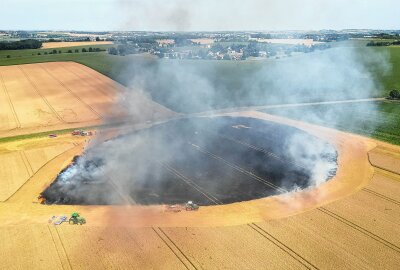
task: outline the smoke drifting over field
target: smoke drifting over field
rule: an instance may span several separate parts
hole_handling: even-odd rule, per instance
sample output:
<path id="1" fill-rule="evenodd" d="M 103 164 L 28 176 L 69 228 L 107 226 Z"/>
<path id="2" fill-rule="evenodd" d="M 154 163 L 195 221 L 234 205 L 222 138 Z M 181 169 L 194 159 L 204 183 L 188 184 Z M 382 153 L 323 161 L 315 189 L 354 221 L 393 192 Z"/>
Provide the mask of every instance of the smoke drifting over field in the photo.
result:
<path id="1" fill-rule="evenodd" d="M 177 111 L 208 111 L 216 108 L 275 103 L 292 103 L 322 100 L 342 100 L 367 97 L 378 93 L 379 85 L 372 76 L 371 68 L 388 71 L 384 55 L 379 54 L 359 55 L 351 48 L 339 48 L 274 62 L 258 63 L 249 62 L 237 63 L 157 61 L 144 65 L 133 62 L 122 75 L 130 78 L 131 93 L 121 96 L 121 105 L 135 124 L 138 118 L 143 122 L 149 119 L 155 120 L 154 113 L 148 110 L 144 113 L 140 100 L 135 92 L 149 93 L 158 101 Z M 170 183 L 163 182 L 171 173 L 162 166 L 186 160 L 193 160 L 193 170 L 199 162 L 195 159 L 191 159 L 192 142 L 183 143 L 179 138 L 186 127 L 181 125 L 174 129 L 170 129 L 168 135 L 164 133 L 150 135 L 147 131 L 135 136 L 125 136 L 104 143 L 87 151 L 76 164 L 62 174 L 59 182 L 63 195 L 72 197 L 79 201 L 79 196 L 85 196 L 84 203 L 122 203 L 135 203 L 132 194 L 143 191 L 147 183 L 157 190 L 154 194 L 148 191 L 149 197 L 164 194 L 173 194 Z M 286 164 L 289 173 L 291 161 L 306 170 L 308 176 L 306 184 L 297 181 L 301 173 L 279 178 L 283 182 L 284 190 L 289 191 L 316 186 L 330 178 L 330 174 L 336 169 L 335 152 L 329 144 L 311 140 L 304 134 L 295 132 L 286 138 L 276 138 L 275 130 L 267 130 L 257 141 L 262 144 L 274 137 L 274 143 L 281 146 L 278 151 L 256 146 L 257 150 L 246 144 L 249 152 L 255 150 L 260 155 L 276 155 L 275 159 Z M 211 152 L 220 147 L 215 137 L 205 136 L 196 136 L 197 132 L 203 134 L 209 132 L 210 126 L 203 121 L 191 123 L 195 126 L 192 130 L 193 134 L 194 146 L 202 145 Z M 337 121 L 341 111 L 330 111 L 324 114 L 308 110 L 303 119 L 317 118 L 333 122 Z M 94 181 L 103 186 L 103 190 L 111 189 L 116 192 L 95 192 L 90 188 Z M 207 178 L 209 170 L 216 169 L 217 165 L 209 164 L 196 177 Z M 238 152 L 231 164 L 241 164 L 242 152 Z M 233 76 L 230 72 L 222 73 L 225 67 L 234 72 L 243 72 L 242 76 Z M 270 166 L 275 162 L 257 165 L 258 159 L 254 159 L 256 166 Z M 374 104 L 369 103 L 368 109 L 375 115 Z M 251 174 L 253 169 L 250 165 L 243 168 Z M 141 187 L 135 192 L 132 182 Z M 219 192 L 219 189 L 210 188 L 208 192 Z M 225 159 L 224 153 L 219 153 L 218 157 Z M 273 171 L 267 177 L 277 177 Z M 176 182 L 182 184 L 181 176 Z M 266 191 L 263 196 L 272 195 Z M 219 160 L 210 159 L 217 164 Z M 213 178 L 217 181 L 223 178 Z M 171 200 L 167 202 L 182 202 Z M 279 167 L 282 172 L 286 169 Z M 253 128 L 244 126 L 240 128 Z"/>
<path id="2" fill-rule="evenodd" d="M 60 174 L 55 183 L 44 192 L 47 202 L 66 204 L 167 204 L 184 203 L 191 199 L 201 205 L 209 205 L 230 203 L 251 200 L 315 186 L 330 179 L 336 173 L 337 155 L 334 147 L 319 139 L 295 128 L 255 119 L 239 117 L 207 117 L 172 120 L 166 123 L 113 139 L 88 150 L 84 156 L 77 158 L 71 167 Z"/>
<path id="3" fill-rule="evenodd" d="M 122 75 L 133 90 L 149 94 L 157 101 L 176 111 L 183 112 L 209 111 L 216 108 L 254 105 L 292 103 L 316 101 L 339 100 L 370 97 L 378 94 L 380 86 L 372 74 L 373 68 L 383 74 L 391 69 L 387 64 L 387 56 L 370 50 L 367 54 L 348 47 L 330 49 L 325 51 L 269 62 L 228 62 L 178 61 L 152 60 L 148 62 L 136 62 L 135 57 Z M 160 182 L 159 188 L 168 191 L 169 186 L 162 185 L 165 172 L 156 166 L 146 166 L 150 163 L 167 164 L 188 158 L 187 148 L 182 148 L 181 142 L 175 140 L 185 129 L 181 127 L 173 131 L 169 139 L 149 137 L 145 131 L 139 136 L 127 136 L 114 141 L 107 142 L 100 147 L 91 149 L 80 160 L 80 166 L 76 166 L 62 175 L 62 179 L 66 185 L 67 192 L 75 196 L 78 189 L 85 189 L 84 195 L 94 200 L 112 203 L 124 198 L 124 203 L 132 203 L 130 195 L 133 191 L 128 187 L 133 180 L 131 170 L 145 170 L 139 173 L 135 171 L 135 175 L 140 175 L 133 181 L 139 181 L 141 186 L 145 186 L 147 180 L 156 186 Z M 311 173 L 306 185 L 298 185 L 294 178 L 285 178 L 285 190 L 291 191 L 301 188 L 318 185 L 329 178 L 329 173 L 335 168 L 331 159 L 327 161 L 324 157 L 335 154 L 329 144 L 310 141 L 304 134 L 296 134 L 288 141 L 273 141 L 281 146 L 280 150 L 284 161 L 288 163 L 292 160 Z M 316 111 L 310 106 L 304 108 L 301 119 L 305 121 L 316 118 L 322 121 L 328 121 L 335 126 L 338 120 L 347 116 L 334 108 L 326 112 Z M 144 118 L 136 97 L 130 93 L 121 97 L 130 119 L 134 120 L 141 116 L 143 122 L 148 119 L 155 120 L 151 111 Z M 117 192 L 107 194 L 91 193 L 90 186 L 86 183 L 97 179 Z M 196 145 L 211 145 L 217 149 L 219 147 L 211 137 L 203 136 L 204 141 L 196 142 Z M 270 139 L 275 134 L 272 130 L 259 137 L 260 142 Z M 361 108 L 377 114 L 373 103 L 368 103 Z M 192 131 L 207 132 L 208 125 L 200 125 Z M 145 145 L 158 150 L 155 152 L 139 146 Z M 207 177 L 207 171 L 198 176 Z M 263 149 L 258 149 L 260 156 Z"/>

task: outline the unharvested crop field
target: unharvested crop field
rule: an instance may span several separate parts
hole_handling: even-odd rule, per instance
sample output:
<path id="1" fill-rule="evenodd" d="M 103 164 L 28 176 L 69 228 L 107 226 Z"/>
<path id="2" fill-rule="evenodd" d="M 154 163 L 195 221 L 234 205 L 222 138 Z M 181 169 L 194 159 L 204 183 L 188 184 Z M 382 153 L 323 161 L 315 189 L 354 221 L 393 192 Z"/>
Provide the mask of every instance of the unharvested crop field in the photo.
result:
<path id="1" fill-rule="evenodd" d="M 113 42 L 109 41 L 93 41 L 91 42 L 51 42 L 43 43 L 42 48 L 43 49 L 63 48 L 67 47 L 86 46 L 102 45 L 106 45 L 113 44 Z"/>
<path id="2" fill-rule="evenodd" d="M 0 138 L 48 131 L 70 129 L 79 127 L 94 126 L 104 124 L 106 119 L 110 120 L 117 118 L 122 121 L 121 117 L 133 109 L 125 106 L 116 106 L 119 94 L 127 90 L 126 88 L 105 76 L 83 65 L 72 62 L 52 62 L 46 63 L 6 66 L 0 67 Z M 146 97 L 132 90 L 131 96 L 138 104 L 134 106 L 137 111 L 152 113 L 151 117 L 158 114 L 171 115 L 170 111 L 152 101 Z"/>
<path id="3" fill-rule="evenodd" d="M 1 187 L 0 194 L 0 202 L 5 201 L 10 197 L 31 177 L 46 163 L 50 160 L 85 140 L 86 139 L 79 137 L 67 138 L 57 138 L 50 141 L 45 137 L 44 138 L 32 139 L 4 143 L 0 143 L 0 183 Z"/>
<path id="4" fill-rule="evenodd" d="M 30 133 L 92 125 L 101 123 L 104 116 L 113 117 L 113 106 L 118 92 L 123 89 L 120 85 L 82 65 L 71 63 L 53 63 L 0 67 L 0 102 L 2 110 L 0 112 L 0 137 Z"/>

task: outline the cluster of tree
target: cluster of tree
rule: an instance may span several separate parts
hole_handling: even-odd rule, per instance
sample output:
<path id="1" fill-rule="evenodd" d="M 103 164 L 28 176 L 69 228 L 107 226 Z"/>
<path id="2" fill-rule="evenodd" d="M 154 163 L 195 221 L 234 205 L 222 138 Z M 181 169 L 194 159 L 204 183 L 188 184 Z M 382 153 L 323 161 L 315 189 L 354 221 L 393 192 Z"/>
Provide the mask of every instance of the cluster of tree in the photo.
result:
<path id="1" fill-rule="evenodd" d="M 141 44 L 145 43 L 150 44 L 157 44 L 157 38 L 155 37 L 128 37 L 126 41 L 130 43 Z"/>
<path id="2" fill-rule="evenodd" d="M 89 47 L 88 49 L 84 48 L 82 48 L 82 51 L 83 53 L 88 52 L 98 52 L 105 51 L 104 49 L 96 48 Z"/>
<path id="3" fill-rule="evenodd" d="M 393 34 L 385 33 L 381 33 L 375 36 L 380 39 L 394 39 L 399 37 L 399 34 Z"/>
<path id="4" fill-rule="evenodd" d="M 174 38 L 174 41 L 175 45 L 179 47 L 184 46 L 190 46 L 194 44 L 191 40 L 183 37 L 178 37 Z"/>
<path id="5" fill-rule="evenodd" d="M 400 99 L 400 91 L 396 90 L 391 90 L 389 93 L 389 98 L 392 99 Z"/>
<path id="6" fill-rule="evenodd" d="M 82 53 L 91 52 L 98 52 L 105 51 L 104 49 L 96 48 L 89 47 L 88 49 L 84 48 L 83 47 L 81 51 Z M 64 53 L 60 50 L 52 49 L 54 50 L 48 51 L 44 51 L 43 53 L 44 55 L 53 54 L 60 54 Z M 69 53 L 78 53 L 80 52 L 79 49 L 73 49 L 75 50 L 70 49 L 66 52 Z M 42 55 L 42 53 L 40 52 L 38 52 L 37 55 Z"/>
<path id="7" fill-rule="evenodd" d="M 0 42 L 0 50 L 11 50 L 30 49 L 37 49 L 41 47 L 42 46 L 42 42 L 37 40 L 29 39 L 24 40 L 11 42 Z"/>
<path id="8" fill-rule="evenodd" d="M 258 33 L 256 34 L 251 34 L 250 36 L 251 38 L 264 39 L 270 39 L 272 38 L 271 34 Z"/>
<path id="9" fill-rule="evenodd" d="M 112 55 L 118 55 L 125 56 L 123 55 L 135 54 L 146 51 L 144 48 L 139 48 L 135 45 L 123 44 L 121 44 L 116 47 L 112 47 L 108 49 L 108 53 Z"/>
<path id="10" fill-rule="evenodd" d="M 400 40 L 397 40 L 392 42 L 388 41 L 384 41 L 376 42 L 372 41 L 368 42 L 366 46 L 387 46 L 396 45 L 400 45 Z"/>

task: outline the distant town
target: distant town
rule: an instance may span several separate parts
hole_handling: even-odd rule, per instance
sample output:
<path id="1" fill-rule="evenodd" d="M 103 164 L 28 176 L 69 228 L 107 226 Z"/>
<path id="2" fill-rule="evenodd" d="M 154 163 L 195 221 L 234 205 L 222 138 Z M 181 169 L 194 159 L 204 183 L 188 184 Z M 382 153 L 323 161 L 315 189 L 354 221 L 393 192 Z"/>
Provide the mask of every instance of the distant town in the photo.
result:
<path id="1" fill-rule="evenodd" d="M 249 59 L 277 59 L 330 48 L 337 42 L 351 40 L 370 40 L 365 46 L 391 46 L 400 44 L 400 31 L 380 30 L 360 30 L 343 30 L 339 31 L 327 30 L 308 32 L 301 31 L 267 32 L 124 32 L 115 32 L 39 31 L 0 31 L 0 50 L 25 49 L 36 49 L 41 47 L 42 43 L 59 42 L 109 42 L 114 45 L 107 48 L 108 54 L 121 56 L 146 53 L 165 59 L 189 59 L 226 60 L 237 61 Z M 93 48 L 92 51 L 99 51 L 99 48 Z"/>

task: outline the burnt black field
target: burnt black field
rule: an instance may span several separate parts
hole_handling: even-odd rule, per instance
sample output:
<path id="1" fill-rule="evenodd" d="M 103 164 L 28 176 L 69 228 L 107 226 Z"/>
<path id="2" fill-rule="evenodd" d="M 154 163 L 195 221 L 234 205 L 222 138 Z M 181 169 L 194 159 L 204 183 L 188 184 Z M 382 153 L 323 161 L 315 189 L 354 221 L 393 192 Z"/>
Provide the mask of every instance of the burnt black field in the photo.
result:
<path id="1" fill-rule="evenodd" d="M 225 204 L 256 199 L 309 187 L 328 180 L 335 175 L 337 166 L 337 154 L 333 146 L 299 129 L 257 119 L 240 117 L 199 118 L 177 119 L 107 141 L 88 150 L 81 156 L 75 158 L 73 163 L 62 171 L 51 185 L 42 193 L 48 204 L 81 204 L 86 205 L 123 204 L 130 203 L 147 205 L 184 203 L 191 200 L 200 205 Z"/>

